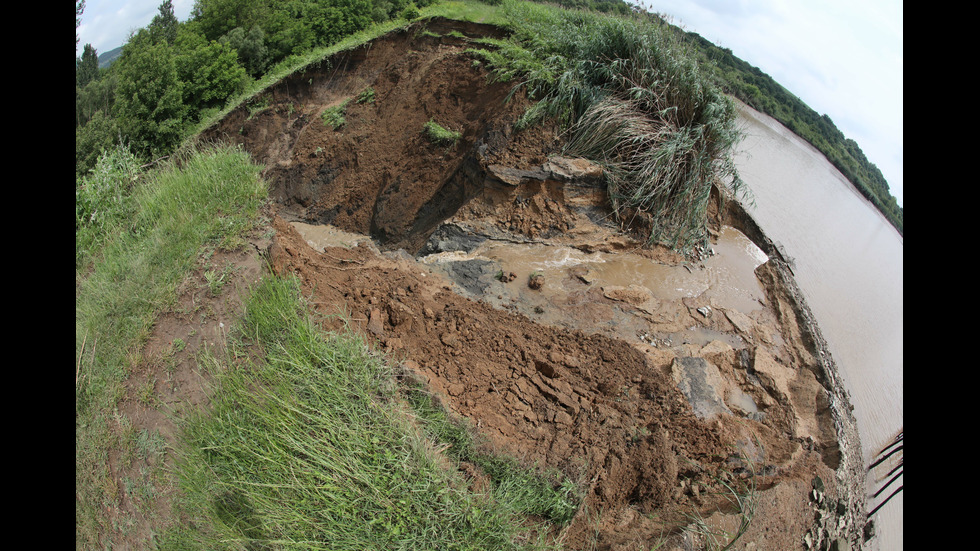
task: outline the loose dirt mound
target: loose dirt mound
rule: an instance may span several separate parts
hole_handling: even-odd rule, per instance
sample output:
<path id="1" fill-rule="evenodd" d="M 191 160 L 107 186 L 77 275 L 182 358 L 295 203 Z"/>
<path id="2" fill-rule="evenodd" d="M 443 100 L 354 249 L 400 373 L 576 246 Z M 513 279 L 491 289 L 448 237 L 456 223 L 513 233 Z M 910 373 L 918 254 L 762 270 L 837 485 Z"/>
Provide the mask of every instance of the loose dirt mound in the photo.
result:
<path id="1" fill-rule="evenodd" d="M 204 134 L 203 138 L 239 142 L 260 162 L 267 166 L 266 177 L 274 183 L 273 196 L 295 216 L 373 236 L 383 248 L 417 250 L 429 232 L 483 188 L 482 165 L 501 163 L 519 167 L 540 164 L 549 151 L 546 128 L 514 133 L 513 122 L 528 104 L 520 95 L 505 102 L 514 84 L 492 83 L 477 59 L 464 50 L 474 46 L 466 37 L 501 36 L 497 27 L 433 20 L 426 26 L 402 30 L 335 57 L 317 67 L 292 76 L 226 118 L 219 126 Z M 461 136 L 454 145 L 435 144 L 423 131 L 429 120 Z M 337 129 L 320 121 L 323 111 L 346 103 L 345 123 Z"/>
<path id="2" fill-rule="evenodd" d="M 717 529 L 738 526 L 729 488 L 757 483 L 755 519 L 740 541 L 758 549 L 798 549 L 813 524 L 814 508 L 807 497 L 815 475 L 824 480 L 829 498 L 835 497 L 836 437 L 813 343 L 802 338 L 791 306 L 777 290 L 770 289 L 766 307 L 752 320 L 732 314 L 708 319 L 693 302 L 660 304 L 674 325 L 701 325 L 745 340 L 738 348 L 718 341 L 702 346 L 659 347 L 604 331 L 574 330 L 536 322 L 518 308 L 493 307 L 491 297 L 481 301 L 413 258 L 443 221 L 469 222 L 479 239 L 575 241 L 580 250 L 636 250 L 639 244 L 605 224 L 603 194 L 580 176 L 566 178 L 554 163 L 559 143 L 551 127 L 515 132 L 512 125 L 529 103 L 519 94 L 507 101 L 512 85 L 493 82 L 467 50 L 470 36 L 500 36 L 498 28 L 433 19 L 425 25 L 397 32 L 290 77 L 227 118 L 203 137 L 241 143 L 265 168 L 281 211 L 269 256 L 274 272 L 298 275 L 316 305 L 329 315 L 344 314 L 406 370 L 425 382 L 448 408 L 466 417 L 502 451 L 536 465 L 557 468 L 586 487 L 586 503 L 563 537 L 569 548 L 633 549 L 663 541 L 696 549 L 706 544 L 702 534 L 678 531 L 699 515 Z M 582 292 L 582 301 L 629 314 L 644 324 L 656 319 L 658 304 L 633 288 Z M 328 224 L 374 238 L 374 242 L 314 249 L 287 220 Z M 429 120 L 462 134 L 453 146 L 434 144 L 422 131 Z M 690 372 L 708 386 L 707 413 L 693 406 Z M 336 129 L 321 122 L 321 112 L 346 101 L 345 123 Z M 633 251 L 672 264 L 683 261 L 670 251 Z M 755 413 L 729 409 L 739 399 L 759 406 Z M 576 315 L 594 311 L 583 305 Z"/>

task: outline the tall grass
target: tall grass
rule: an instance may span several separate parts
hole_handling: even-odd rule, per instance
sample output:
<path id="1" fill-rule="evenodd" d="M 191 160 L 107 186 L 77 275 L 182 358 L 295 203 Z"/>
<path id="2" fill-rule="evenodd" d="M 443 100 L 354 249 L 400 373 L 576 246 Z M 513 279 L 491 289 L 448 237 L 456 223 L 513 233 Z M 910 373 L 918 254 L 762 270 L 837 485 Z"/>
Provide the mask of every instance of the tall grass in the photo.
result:
<path id="1" fill-rule="evenodd" d="M 204 247 L 233 247 L 242 242 L 242 235 L 254 224 L 257 211 L 267 192 L 256 165 L 241 150 L 226 148 L 206 148 L 189 154 L 149 173 L 136 174 L 131 163 L 121 164 L 127 168 L 115 172 L 124 177 L 119 186 L 98 184 L 111 192 L 86 191 L 93 203 L 75 212 L 117 213 L 107 226 L 91 226 L 92 215 L 82 216 L 81 226 L 76 225 L 76 258 L 95 258 L 76 268 L 76 536 L 80 547 L 96 546 L 104 509 L 115 505 L 107 465 L 108 450 L 116 444 L 117 435 L 111 427 L 119 425 L 115 405 L 124 395 L 124 385 L 157 314 L 175 299 L 176 287 L 186 277 Z M 116 204 L 126 204 L 122 210 L 114 210 Z"/>
<path id="2" fill-rule="evenodd" d="M 494 48 L 480 51 L 502 80 L 514 80 L 539 102 L 523 117 L 525 126 L 544 119 L 555 119 L 569 131 L 566 152 L 590 158 L 607 168 L 609 191 L 616 211 L 625 216 L 638 211 L 650 215 L 650 240 L 681 249 L 687 249 L 705 240 L 705 216 L 712 182 L 724 182 L 735 194 L 744 191 L 733 162 L 733 149 L 740 137 L 736 127 L 737 113 L 734 104 L 701 73 L 693 53 L 652 19 L 609 16 L 508 0 L 503 3 L 513 32 L 511 41 L 493 43 Z"/>
<path id="3" fill-rule="evenodd" d="M 236 362 L 215 358 L 210 362 L 217 381 L 210 408 L 191 418 L 186 425 L 187 444 L 180 462 L 188 517 L 202 521 L 168 539 L 163 548 L 184 549 L 512 549 L 547 546 L 541 529 L 538 536 L 522 527 L 525 512 L 501 492 L 473 493 L 437 453 L 409 408 L 399 401 L 388 365 L 369 351 L 367 344 L 353 333 L 323 333 L 301 299 L 295 279 L 267 278 L 253 291 L 239 337 L 263 352 L 255 362 Z"/>

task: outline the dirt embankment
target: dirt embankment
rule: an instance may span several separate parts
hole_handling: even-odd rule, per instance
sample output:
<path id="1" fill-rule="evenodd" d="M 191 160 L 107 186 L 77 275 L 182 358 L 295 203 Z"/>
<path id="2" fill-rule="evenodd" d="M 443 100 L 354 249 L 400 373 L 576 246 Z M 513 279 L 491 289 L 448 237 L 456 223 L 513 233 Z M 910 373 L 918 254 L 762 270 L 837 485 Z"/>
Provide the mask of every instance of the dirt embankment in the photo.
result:
<path id="1" fill-rule="evenodd" d="M 757 242 L 771 259 L 756 271 L 767 292 L 759 308 L 747 313 L 713 307 L 697 298 L 653 301 L 648 289 L 612 288 L 571 269 L 567 275 L 577 286 L 563 302 L 576 324 L 544 323 L 505 293 L 528 282 L 506 280 L 506 266 L 482 265 L 464 281 L 486 281 L 488 272 L 499 282 L 460 290 L 461 280 L 417 261 L 415 253 L 439 251 L 437 228 L 453 228 L 465 239 L 564 244 L 580 250 L 633 254 L 674 265 L 687 262 L 670 251 L 646 248 L 610 223 L 606 203 L 590 163 L 558 157 L 560 139 L 548 126 L 517 133 L 512 125 L 529 103 L 519 94 L 505 102 L 513 85 L 489 81 L 486 71 L 468 52 L 468 37 L 500 35 L 495 27 L 434 20 L 421 27 L 393 33 L 283 81 L 206 133 L 204 138 L 240 142 L 265 168 L 279 209 L 268 257 L 275 272 L 297 274 L 317 305 L 329 314 L 343 313 L 409 374 L 426 382 L 449 409 L 470 419 L 499 449 L 533 464 L 560 469 L 587 488 L 585 504 L 563 538 L 569 548 L 631 549 L 666 541 L 669 547 L 699 548 L 707 543 L 697 531 L 679 531 L 699 514 L 713 527 L 734 533 L 743 515 L 733 509 L 727 487 L 756 483 L 754 515 L 739 548 L 794 549 L 839 539 L 858 545 L 863 501 L 850 485 L 858 451 L 848 439 L 853 425 L 830 358 L 780 256 L 734 202 L 712 212 L 714 227 L 734 226 Z M 330 225 L 373 238 L 358 245 L 313 247 L 290 220 Z M 663 337 L 691 327 L 723 336 L 705 344 L 637 338 L 636 327 Z M 453 146 L 433 144 L 421 130 L 429 120 L 462 134 Z M 336 129 L 321 122 L 320 113 L 347 100 L 344 126 Z M 812 500 L 816 477 L 822 481 L 821 502 Z M 372 90 L 372 100 L 356 101 L 365 90 Z"/>

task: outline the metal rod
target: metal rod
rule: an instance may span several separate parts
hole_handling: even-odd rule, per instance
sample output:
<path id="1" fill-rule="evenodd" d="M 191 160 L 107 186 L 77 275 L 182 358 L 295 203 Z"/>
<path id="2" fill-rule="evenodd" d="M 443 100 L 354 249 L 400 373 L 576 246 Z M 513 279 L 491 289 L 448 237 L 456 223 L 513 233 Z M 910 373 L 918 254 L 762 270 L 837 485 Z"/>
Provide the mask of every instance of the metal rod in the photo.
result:
<path id="1" fill-rule="evenodd" d="M 902 467 L 903 467 L 904 462 L 904 458 L 903 458 L 901 459 L 900 459 L 898 464 L 882 477 L 883 478 L 890 476 L 897 470 Z"/>
<path id="2" fill-rule="evenodd" d="M 874 493 L 873 497 L 877 497 L 880 494 L 893 482 L 902 475 L 904 471 L 901 471 L 893 477 L 884 485 L 876 492 Z"/>
<path id="3" fill-rule="evenodd" d="M 880 504 L 871 511 L 868 516 L 869 518 L 872 516 L 893 497 L 897 494 L 903 490 L 904 486 L 900 486 Z"/>
<path id="4" fill-rule="evenodd" d="M 900 445 L 900 446 L 894 449 L 890 452 L 881 457 L 873 463 L 868 467 L 869 470 L 873 468 L 885 460 L 892 455 L 899 451 L 903 450 L 904 445 Z"/>

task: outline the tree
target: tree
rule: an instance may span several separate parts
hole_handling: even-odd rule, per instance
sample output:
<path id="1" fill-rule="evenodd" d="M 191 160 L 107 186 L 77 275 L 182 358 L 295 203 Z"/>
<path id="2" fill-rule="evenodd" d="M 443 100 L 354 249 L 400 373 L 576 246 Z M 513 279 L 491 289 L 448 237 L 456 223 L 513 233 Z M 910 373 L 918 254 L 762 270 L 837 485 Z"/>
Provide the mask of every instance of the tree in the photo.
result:
<path id="1" fill-rule="evenodd" d="M 266 18 L 271 0 L 196 0 L 191 17 L 199 23 L 204 36 L 210 40 L 217 40 L 224 36 L 238 26 L 248 30 Z"/>
<path id="2" fill-rule="evenodd" d="M 265 71 L 268 61 L 268 50 L 265 44 L 265 35 L 260 27 L 254 26 L 247 34 L 241 27 L 237 27 L 221 38 L 220 42 L 227 44 L 237 52 L 238 60 L 250 75 L 257 76 Z"/>
<path id="3" fill-rule="evenodd" d="M 110 115 L 114 100 L 116 79 L 112 69 L 100 71 L 99 77 L 93 80 L 83 87 L 76 87 L 76 127 L 84 126 L 98 110 Z"/>
<path id="4" fill-rule="evenodd" d="M 173 44 L 177 36 L 178 21 L 174 13 L 173 4 L 172 0 L 164 0 L 159 7 L 159 14 L 154 17 L 149 26 L 155 42 L 164 40 L 169 44 Z"/>
<path id="5" fill-rule="evenodd" d="M 178 77 L 183 83 L 183 100 L 193 116 L 201 109 L 220 106 L 231 96 L 242 91 L 248 79 L 245 69 L 238 62 L 238 55 L 228 44 L 215 41 L 209 41 L 202 35 L 187 29 L 180 29 L 176 44 L 176 64 Z"/>
<path id="6" fill-rule="evenodd" d="M 76 0 L 76 52 L 79 40 L 77 30 L 80 25 L 81 17 L 85 7 L 85 0 Z"/>
<path id="7" fill-rule="evenodd" d="M 108 116 L 102 111 L 97 111 L 84 126 L 76 128 L 76 179 L 81 177 L 93 168 L 102 152 L 118 143 L 119 133 L 115 120 Z"/>
<path id="8" fill-rule="evenodd" d="M 98 57 L 97 52 L 91 44 L 86 44 L 84 47 L 82 57 L 76 61 L 76 84 L 79 88 L 83 88 L 90 82 L 97 78 L 99 69 L 98 64 Z"/>
<path id="9" fill-rule="evenodd" d="M 187 109 L 183 102 L 183 86 L 178 76 L 172 47 L 166 42 L 155 42 L 143 31 L 139 31 L 124 48 L 123 54 L 118 61 L 118 79 L 115 104 L 116 117 L 123 135 L 129 139 L 135 153 L 142 155 L 156 155 L 168 152 L 180 139 Z"/>

